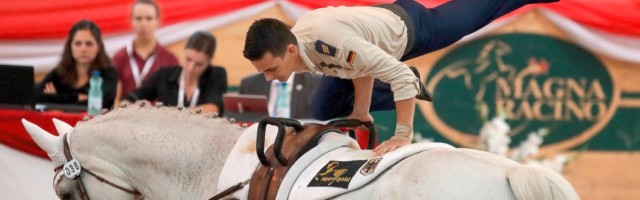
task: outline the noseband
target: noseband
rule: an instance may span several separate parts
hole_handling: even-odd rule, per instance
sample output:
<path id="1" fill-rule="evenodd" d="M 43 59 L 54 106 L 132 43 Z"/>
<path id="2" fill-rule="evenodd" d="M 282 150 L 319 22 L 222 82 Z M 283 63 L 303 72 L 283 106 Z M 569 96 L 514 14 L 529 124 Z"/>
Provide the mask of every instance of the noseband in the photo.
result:
<path id="1" fill-rule="evenodd" d="M 85 168 L 83 169 L 78 161 L 72 157 L 68 140 L 68 135 L 70 134 L 65 134 L 63 140 L 63 150 L 65 157 L 68 162 L 66 164 L 59 166 L 54 169 L 55 173 L 54 178 L 55 179 L 60 171 L 64 171 L 64 175 L 72 180 L 76 189 L 80 194 L 80 198 L 83 200 L 90 200 L 88 193 L 87 193 L 82 180 L 80 177 L 81 172 L 86 172 L 101 182 L 109 185 L 115 188 L 128 193 L 135 195 L 141 195 L 138 191 L 128 189 L 113 183 L 94 173 Z M 58 182 L 62 179 L 60 178 Z"/>

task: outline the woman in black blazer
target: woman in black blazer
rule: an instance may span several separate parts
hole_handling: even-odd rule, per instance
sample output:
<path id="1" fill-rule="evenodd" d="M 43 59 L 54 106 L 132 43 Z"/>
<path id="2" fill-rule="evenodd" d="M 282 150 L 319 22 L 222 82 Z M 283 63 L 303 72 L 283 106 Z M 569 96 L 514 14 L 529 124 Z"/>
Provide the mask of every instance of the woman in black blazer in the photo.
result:
<path id="1" fill-rule="evenodd" d="M 48 73 L 44 79 L 38 84 L 36 94 L 37 102 L 42 103 L 73 104 L 86 107 L 87 105 L 89 87 L 89 80 L 93 71 L 99 71 L 103 81 L 102 87 L 103 97 L 103 108 L 110 109 L 114 103 L 116 92 L 118 78 L 115 69 L 111 67 L 110 60 L 106 53 L 101 35 L 100 29 L 94 22 L 86 20 L 80 20 L 72 26 L 67 37 L 60 60 L 55 69 Z"/>
<path id="2" fill-rule="evenodd" d="M 127 95 L 126 99 L 131 102 L 141 100 L 154 101 L 163 102 L 164 105 L 171 106 L 176 106 L 180 105 L 192 109 L 202 109 L 203 112 L 208 113 L 216 112 L 220 114 L 224 112 L 224 107 L 222 99 L 222 95 L 226 93 L 227 83 L 227 77 L 225 68 L 217 66 L 213 66 L 209 64 L 214 55 L 216 44 L 216 40 L 210 32 L 200 31 L 193 34 L 187 42 L 184 53 L 184 63 L 180 66 L 165 67 L 156 72 L 137 89 Z"/>

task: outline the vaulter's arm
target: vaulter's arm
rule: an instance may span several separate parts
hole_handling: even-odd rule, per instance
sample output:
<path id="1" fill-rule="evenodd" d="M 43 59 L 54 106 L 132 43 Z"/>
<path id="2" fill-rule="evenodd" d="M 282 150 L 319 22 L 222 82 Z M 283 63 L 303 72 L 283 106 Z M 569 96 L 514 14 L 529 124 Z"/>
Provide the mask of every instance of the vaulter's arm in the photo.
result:
<path id="1" fill-rule="evenodd" d="M 397 115 L 397 121 L 396 136 L 406 137 L 410 142 L 413 132 L 412 130 L 415 106 L 415 97 L 419 92 L 419 83 L 418 79 L 412 72 L 405 63 L 401 62 L 378 47 L 359 37 L 350 37 L 345 42 L 347 46 L 359 47 L 356 49 L 348 49 L 357 53 L 355 60 L 351 63 L 353 68 L 361 71 L 369 75 L 369 78 L 363 77 L 353 79 L 356 98 L 354 104 L 354 111 L 362 112 L 364 110 L 369 111 L 371 92 L 373 85 L 373 78 L 377 78 L 384 82 L 389 83 L 394 94 L 394 100 L 396 105 Z M 366 92 L 358 88 L 358 84 L 362 84 L 367 86 Z"/>

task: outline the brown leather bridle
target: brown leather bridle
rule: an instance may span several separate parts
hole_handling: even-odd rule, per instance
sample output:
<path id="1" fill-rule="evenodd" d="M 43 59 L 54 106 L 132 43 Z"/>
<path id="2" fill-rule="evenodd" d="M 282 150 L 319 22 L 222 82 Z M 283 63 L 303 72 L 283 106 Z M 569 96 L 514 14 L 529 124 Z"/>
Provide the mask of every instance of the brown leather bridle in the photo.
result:
<path id="1" fill-rule="evenodd" d="M 96 174 L 85 168 L 83 169 L 79 169 L 80 173 L 85 172 L 95 178 L 101 182 L 105 183 L 115 188 L 134 195 L 142 195 L 137 191 L 128 189 L 113 183 Z M 79 193 L 81 200 L 90 200 L 88 193 L 87 193 L 82 180 L 80 174 L 79 174 L 72 179 L 76 189 Z M 66 160 L 70 161 L 74 159 L 71 154 L 69 145 L 68 140 L 68 134 L 65 134 L 63 140 L 63 150 Z M 62 171 L 64 165 L 60 165 L 54 169 L 55 173 L 54 178 L 57 177 L 59 172 Z M 56 194 L 60 197 L 56 188 L 58 184 L 63 177 L 61 177 L 58 182 L 54 183 L 54 189 L 56 190 Z"/>

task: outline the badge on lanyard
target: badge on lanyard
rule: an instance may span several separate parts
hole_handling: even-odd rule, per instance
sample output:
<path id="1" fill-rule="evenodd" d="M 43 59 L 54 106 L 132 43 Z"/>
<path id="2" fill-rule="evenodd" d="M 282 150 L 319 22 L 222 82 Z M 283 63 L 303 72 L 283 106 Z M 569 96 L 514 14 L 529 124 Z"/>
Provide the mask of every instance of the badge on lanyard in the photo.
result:
<path id="1" fill-rule="evenodd" d="M 147 76 L 153 65 L 157 56 L 157 53 L 154 53 L 148 58 L 143 67 L 142 72 L 141 72 L 139 67 L 137 63 L 134 58 L 133 51 L 133 43 L 134 42 L 130 43 L 126 46 L 126 50 L 129 58 L 130 66 L 136 86 L 136 87 L 140 87 L 143 79 Z"/>
<path id="2" fill-rule="evenodd" d="M 185 90 L 185 84 L 184 75 L 184 71 L 182 71 L 180 75 L 179 85 L 178 100 L 178 106 L 180 105 L 184 106 Z M 194 108 L 197 104 L 200 92 L 199 88 L 197 87 L 194 92 L 192 96 L 190 101 L 189 108 Z"/>

